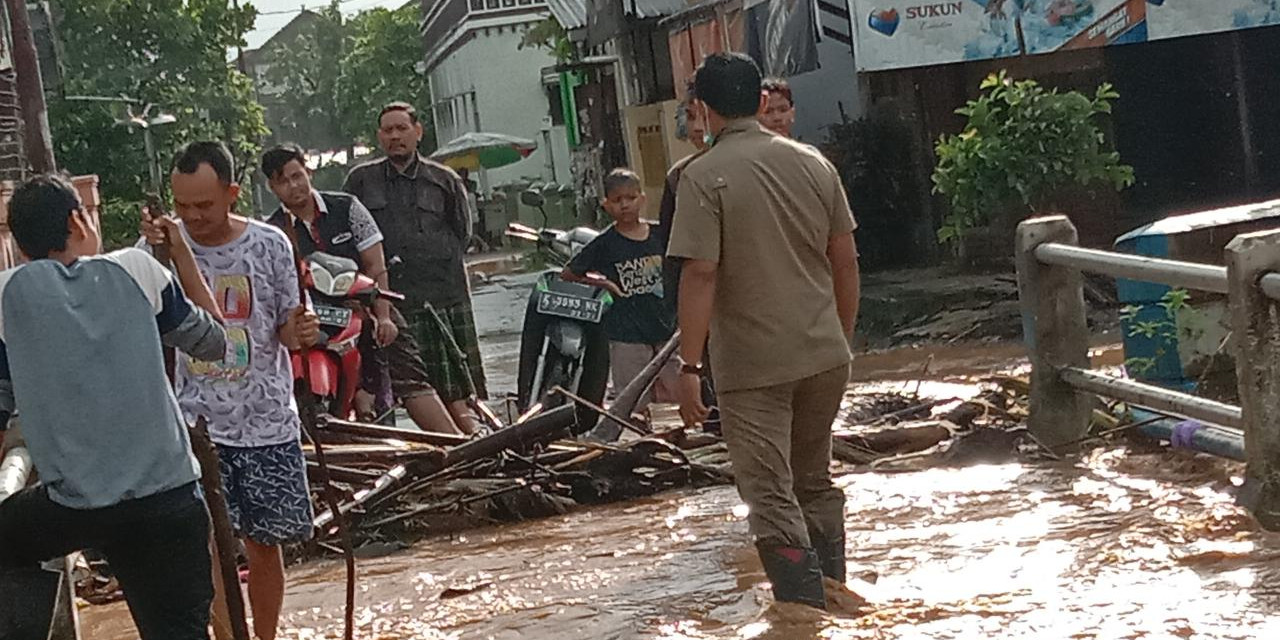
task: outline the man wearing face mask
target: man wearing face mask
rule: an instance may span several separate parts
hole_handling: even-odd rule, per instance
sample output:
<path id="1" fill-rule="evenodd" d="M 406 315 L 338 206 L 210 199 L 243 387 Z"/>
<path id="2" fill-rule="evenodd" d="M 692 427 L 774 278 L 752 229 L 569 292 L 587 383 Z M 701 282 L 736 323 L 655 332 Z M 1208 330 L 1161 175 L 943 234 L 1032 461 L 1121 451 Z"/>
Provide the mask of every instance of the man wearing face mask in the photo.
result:
<path id="1" fill-rule="evenodd" d="M 665 183 L 659 211 L 659 224 L 655 229 L 664 254 L 669 244 L 676 210 L 676 196 L 683 171 L 694 160 L 707 151 L 711 143 L 705 109 L 697 98 L 694 82 L 691 78 L 686 89 L 686 98 L 682 105 L 684 122 L 683 138 L 696 148 L 694 153 L 676 162 L 669 171 Z M 673 307 L 670 311 L 675 312 L 678 305 L 678 295 L 682 260 L 664 257 L 663 276 L 664 291 L 675 292 L 664 299 Z M 714 383 L 708 366 L 705 376 L 703 400 L 707 406 L 715 407 Z M 715 433 L 719 427 L 718 414 L 713 414 L 704 424 L 704 429 Z"/>
<path id="2" fill-rule="evenodd" d="M 658 232 L 664 251 L 669 241 L 676 205 L 676 195 L 681 174 L 686 166 L 705 151 L 709 146 L 709 137 L 705 115 L 697 99 L 694 85 L 691 80 L 686 89 L 686 97 L 681 107 L 684 120 L 684 133 L 683 138 L 695 147 L 696 152 L 676 162 L 668 172 L 660 205 Z M 676 291 L 678 283 L 678 265 L 672 270 L 670 263 L 664 272 L 667 278 L 668 291 Z"/>
<path id="3" fill-rule="evenodd" d="M 842 583 L 846 576 L 843 493 L 833 485 L 831 475 L 831 430 L 848 382 L 851 358 L 850 346 L 860 291 L 853 217 L 837 170 L 814 149 L 765 131 L 756 119 L 763 101 L 760 72 L 754 61 L 737 53 L 709 55 L 697 72 L 697 87 L 716 145 L 688 166 L 681 180 L 669 254 L 684 259 L 680 285 L 681 379 L 677 386 L 683 420 L 690 427 L 706 419 L 700 384 L 706 341 L 709 335 L 725 438 L 739 492 L 750 509 L 749 524 L 777 600 L 825 607 L 823 576 Z"/>

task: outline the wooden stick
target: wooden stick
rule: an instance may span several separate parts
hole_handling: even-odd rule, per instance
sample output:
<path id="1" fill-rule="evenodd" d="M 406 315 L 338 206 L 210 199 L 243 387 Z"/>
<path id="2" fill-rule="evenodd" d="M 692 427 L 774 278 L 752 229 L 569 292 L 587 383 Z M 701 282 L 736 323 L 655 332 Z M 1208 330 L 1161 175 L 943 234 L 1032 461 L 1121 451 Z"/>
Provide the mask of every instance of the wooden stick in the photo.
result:
<path id="1" fill-rule="evenodd" d="M 576 421 L 576 415 L 573 405 L 565 404 L 532 417 L 525 421 L 494 433 L 483 438 L 473 440 L 447 451 L 445 457 L 444 468 L 483 458 L 490 458 L 508 449 L 519 450 L 554 438 L 571 428 Z"/>
<path id="2" fill-rule="evenodd" d="M 517 479 L 509 486 L 479 495 L 462 498 L 456 498 L 429 505 L 424 505 L 405 512 L 390 516 L 369 524 L 370 529 L 383 526 L 428 513 L 452 507 L 458 507 L 483 500 L 490 499 L 516 491 L 528 488 L 528 484 L 522 480 Z"/>
<path id="3" fill-rule="evenodd" d="M 612 428 L 606 428 L 607 420 L 624 427 L 633 427 L 619 420 L 618 415 L 630 416 L 645 394 L 650 388 L 679 346 L 680 332 L 677 330 L 664 346 L 646 366 L 641 370 L 639 374 L 622 389 L 611 406 L 613 413 L 606 413 L 597 409 L 601 415 L 591 433 L 600 440 L 614 441 L 621 435 L 619 430 Z"/>
<path id="4" fill-rule="evenodd" d="M 168 216 L 163 207 L 163 202 L 159 194 L 153 192 L 146 194 L 146 209 L 143 214 L 149 219 L 153 219 Z M 173 272 L 171 254 L 171 244 L 166 241 L 160 244 L 151 246 L 152 256 L 162 265 Z M 175 382 L 176 371 L 176 353 L 174 349 L 167 347 L 163 349 L 164 366 L 171 385 Z M 176 270 L 172 275 L 177 279 Z"/>
<path id="5" fill-rule="evenodd" d="M 590 401 L 575 394 L 561 387 L 557 386 L 551 390 L 552 394 L 560 394 L 572 401 L 582 405 L 600 414 L 601 416 L 643 437 L 653 435 L 652 430 L 646 430 Z"/>
<path id="6" fill-rule="evenodd" d="M 398 465 L 380 477 L 372 487 L 357 492 L 352 499 L 344 503 L 335 504 L 336 501 L 331 501 L 326 511 L 317 516 L 313 522 L 314 526 L 322 531 L 328 528 L 330 524 L 337 523 L 338 532 L 343 535 L 346 525 L 346 514 L 392 489 L 402 481 L 408 473 L 408 467 L 404 465 Z"/>
<path id="7" fill-rule="evenodd" d="M 375 481 L 382 475 L 377 472 L 347 467 L 331 466 L 329 470 L 331 478 L 338 481 L 354 484 Z M 318 480 L 318 463 L 311 461 L 307 461 L 308 475 L 311 476 L 314 474 Z"/>
<path id="8" fill-rule="evenodd" d="M 469 440 L 464 444 L 448 450 L 439 464 L 429 458 L 418 460 L 413 470 L 407 465 L 399 465 L 383 476 L 371 489 L 360 492 L 345 504 L 330 504 L 327 511 L 316 517 L 314 525 L 323 529 L 338 518 L 376 499 L 401 493 L 396 487 L 407 478 L 425 470 L 425 474 L 439 474 L 472 462 L 493 457 L 508 449 L 519 450 L 555 437 L 572 426 L 576 418 L 573 405 L 566 404 L 531 418 L 525 422 L 507 428 L 480 439 Z M 417 438 L 426 434 L 416 433 Z"/>
<path id="9" fill-rule="evenodd" d="M 404 430 L 364 423 L 341 420 L 326 416 L 321 422 L 319 431 L 322 435 L 327 431 L 374 439 L 393 439 L 409 442 L 444 447 L 450 447 L 464 444 L 471 441 L 470 437 L 458 434 L 449 434 Z"/>
<path id="10" fill-rule="evenodd" d="M 230 519 L 220 476 L 220 461 L 215 447 L 208 434 L 206 418 L 200 416 L 195 427 L 190 430 L 190 438 L 193 451 L 202 469 L 201 483 L 209 510 L 218 565 L 223 585 L 223 592 L 230 618 L 232 637 L 236 640 L 250 640 L 240 582 L 238 566 L 235 552 L 237 541 Z"/>
<path id="11" fill-rule="evenodd" d="M 323 487 L 323 495 L 334 518 L 342 546 L 346 570 L 346 596 L 344 618 L 344 640 L 353 640 L 356 572 L 354 551 L 346 521 L 340 508 L 340 499 L 336 488 L 332 482 L 323 446 L 317 435 L 317 402 L 312 392 L 309 367 L 309 346 L 304 344 L 301 348 L 301 365 L 298 404 L 301 424 L 304 432 L 314 447 L 319 474 Z M 307 304 L 306 281 L 303 260 L 298 242 L 295 219 L 286 209 L 286 233 L 292 245 L 299 292 L 299 305 L 304 308 Z"/>

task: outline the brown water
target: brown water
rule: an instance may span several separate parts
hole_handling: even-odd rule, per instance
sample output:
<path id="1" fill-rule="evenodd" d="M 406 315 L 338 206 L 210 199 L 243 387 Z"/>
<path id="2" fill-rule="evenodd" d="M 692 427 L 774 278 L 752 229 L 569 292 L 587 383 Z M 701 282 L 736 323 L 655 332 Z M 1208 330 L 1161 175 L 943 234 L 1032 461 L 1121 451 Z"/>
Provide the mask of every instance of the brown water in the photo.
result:
<path id="1" fill-rule="evenodd" d="M 855 580 L 850 585 L 871 601 L 861 616 L 830 616 L 791 606 L 774 606 L 746 529 L 744 508 L 730 487 L 670 494 L 643 501 L 578 511 L 562 518 L 497 527 L 450 539 L 428 540 L 401 554 L 360 561 L 359 639 L 670 639 L 933 638 L 1142 639 L 1277 638 L 1280 624 L 1280 537 L 1258 532 L 1247 514 L 1233 505 L 1231 495 L 1240 467 L 1208 458 L 1105 449 L 1074 463 L 991 466 L 891 474 L 848 474 L 838 479 L 849 498 L 846 513 L 851 574 L 874 579 L 875 585 Z M 291 570 L 283 638 L 340 638 L 343 569 L 338 562 L 315 562 Z M 84 637 L 95 640 L 134 638 L 123 605 L 83 610 Z M 929 384 L 925 391 L 953 397 L 965 387 Z"/>

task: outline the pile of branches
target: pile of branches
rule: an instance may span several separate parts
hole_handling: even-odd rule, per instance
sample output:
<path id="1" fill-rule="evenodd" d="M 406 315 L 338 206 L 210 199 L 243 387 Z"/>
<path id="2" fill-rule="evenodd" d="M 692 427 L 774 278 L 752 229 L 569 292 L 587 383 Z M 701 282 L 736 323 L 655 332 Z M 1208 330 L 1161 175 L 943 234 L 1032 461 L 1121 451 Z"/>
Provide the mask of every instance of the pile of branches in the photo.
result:
<path id="1" fill-rule="evenodd" d="M 478 439 L 410 431 L 330 419 L 319 430 L 333 483 L 342 495 L 341 508 L 357 546 L 390 546 L 391 550 L 427 535 L 448 533 L 493 523 L 554 516 L 576 506 L 628 500 L 678 488 L 731 483 L 727 452 L 719 436 L 674 429 L 648 435 L 620 444 L 605 444 L 569 437 L 577 414 L 569 404 Z M 325 509 L 313 447 L 305 447 L 312 476 L 319 546 L 336 551 L 330 540 L 337 534 L 332 511 Z"/>
<path id="2" fill-rule="evenodd" d="M 1000 464 L 1022 461 L 1060 460 L 1081 445 L 1118 435 L 1135 425 L 1124 422 L 1116 413 L 1101 406 L 1094 411 L 1090 434 L 1079 441 L 1052 448 L 1039 441 L 1025 426 L 1029 411 L 1030 384 L 1025 377 L 997 375 L 979 379 L 980 392 L 970 399 L 946 398 L 923 400 L 894 395 L 880 399 L 872 405 L 887 406 L 887 410 L 872 416 L 848 415 L 844 421 L 848 426 L 835 432 L 833 457 L 867 471 L 914 471 L 930 467 Z"/>

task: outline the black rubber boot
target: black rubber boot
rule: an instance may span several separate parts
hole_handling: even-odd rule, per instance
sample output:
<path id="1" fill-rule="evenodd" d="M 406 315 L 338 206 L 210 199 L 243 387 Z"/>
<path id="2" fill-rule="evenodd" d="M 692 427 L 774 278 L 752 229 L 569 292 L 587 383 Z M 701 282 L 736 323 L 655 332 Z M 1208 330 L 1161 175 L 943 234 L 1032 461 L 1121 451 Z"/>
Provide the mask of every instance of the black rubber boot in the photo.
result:
<path id="1" fill-rule="evenodd" d="M 845 553 L 845 537 L 843 532 L 836 538 L 824 538 L 815 531 L 810 531 L 811 540 L 818 557 L 823 575 L 842 584 L 846 583 L 847 573 L 847 565 Z"/>
<path id="2" fill-rule="evenodd" d="M 775 601 L 798 603 L 826 610 L 825 592 L 822 580 L 823 576 L 817 553 L 812 549 L 760 544 L 758 549 L 765 571 L 771 582 Z"/>

